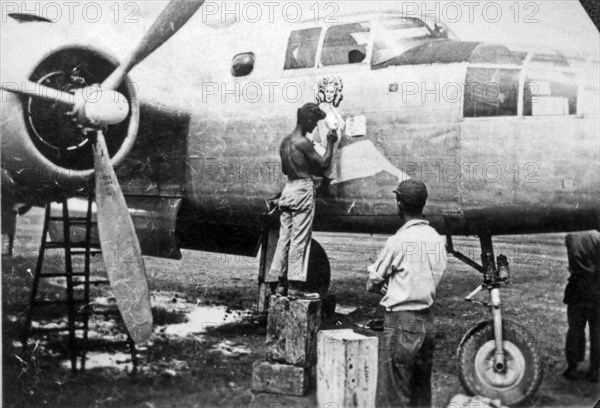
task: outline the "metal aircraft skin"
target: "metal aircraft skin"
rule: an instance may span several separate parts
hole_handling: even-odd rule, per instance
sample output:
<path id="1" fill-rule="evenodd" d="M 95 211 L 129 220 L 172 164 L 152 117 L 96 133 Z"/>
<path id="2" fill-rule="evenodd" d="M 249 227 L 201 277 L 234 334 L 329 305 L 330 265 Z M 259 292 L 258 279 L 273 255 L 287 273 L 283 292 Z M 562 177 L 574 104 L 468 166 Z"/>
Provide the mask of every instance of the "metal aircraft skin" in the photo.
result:
<path id="1" fill-rule="evenodd" d="M 108 128 L 107 138 L 113 161 L 146 255 L 179 257 L 179 247 L 254 254 L 265 220 L 266 200 L 280 192 L 284 184 L 280 169 L 278 150 L 280 140 L 294 128 L 297 107 L 315 100 L 315 84 L 325 77 L 338 76 L 343 82 L 343 99 L 337 109 L 354 133 L 341 135 L 336 165 L 343 179 L 332 182 L 329 195 L 317 199 L 315 230 L 392 233 L 399 227 L 392 190 L 404 176 L 420 179 L 426 182 L 430 196 L 424 213 L 441 234 L 515 234 L 600 228 L 598 121 L 598 81 L 559 53 L 512 49 L 499 45 L 454 40 L 434 34 L 435 28 L 415 18 L 404 19 L 394 12 L 343 16 L 334 24 L 308 22 L 291 26 L 273 26 L 265 43 L 265 27 L 250 32 L 253 25 L 218 33 L 228 52 L 212 55 L 203 48 L 186 47 L 185 61 L 160 61 L 164 64 L 190 64 L 189 77 L 164 79 L 154 97 L 143 99 L 155 82 L 136 78 L 140 99 L 125 122 Z M 2 201 L 36 204 L 82 191 L 93 170 L 89 142 L 64 120 L 48 121 L 47 104 L 37 108 L 4 91 L 2 117 Z M 45 82 L 82 80 L 97 81 L 115 65 L 91 44 L 80 45 L 53 32 L 52 23 L 27 23 L 14 27 L 28 43 L 3 44 L 3 79 L 27 75 L 34 81 L 49 75 Z M 349 45 L 341 52 L 328 46 L 327 29 L 337 36 L 363 34 L 353 47 L 364 54 L 363 60 L 349 64 L 346 55 Z M 294 36 L 309 34 L 315 37 L 312 59 L 305 69 L 293 65 Z M 406 27 L 425 32 L 425 39 L 403 45 L 414 50 L 392 56 L 394 32 Z M 235 77 L 231 72 L 234 56 L 251 53 L 254 60 L 249 75 Z M 188 29 L 163 47 L 176 47 L 179 41 L 194 45 L 194 31 Z M 52 77 L 51 71 L 69 71 L 78 65 L 82 73 L 70 79 Z M 57 153 L 46 145 L 68 146 L 72 150 Z M 60 142 L 52 142 L 57 131 L 66 134 Z"/>

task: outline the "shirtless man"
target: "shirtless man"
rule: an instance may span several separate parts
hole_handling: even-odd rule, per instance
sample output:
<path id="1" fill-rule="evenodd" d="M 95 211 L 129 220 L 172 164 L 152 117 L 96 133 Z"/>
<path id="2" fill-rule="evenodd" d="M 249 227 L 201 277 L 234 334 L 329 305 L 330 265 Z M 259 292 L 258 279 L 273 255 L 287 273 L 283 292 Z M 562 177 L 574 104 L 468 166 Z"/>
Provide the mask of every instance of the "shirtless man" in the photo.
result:
<path id="1" fill-rule="evenodd" d="M 334 145 L 337 140 L 337 132 L 331 131 L 327 136 L 327 147 L 324 156 L 319 155 L 306 135 L 312 133 L 318 122 L 326 117 L 325 113 L 314 103 L 308 103 L 298 110 L 296 127 L 293 132 L 284 138 L 280 147 L 280 153 L 283 174 L 287 176 L 288 180 L 279 200 L 280 218 L 280 233 L 269 276 L 278 276 L 279 282 L 275 294 L 295 298 L 319 298 L 318 293 L 306 293 L 305 284 L 307 276 L 308 256 L 309 252 L 314 214 L 314 186 L 311 176 L 320 176 L 324 170 L 330 166 Z"/>

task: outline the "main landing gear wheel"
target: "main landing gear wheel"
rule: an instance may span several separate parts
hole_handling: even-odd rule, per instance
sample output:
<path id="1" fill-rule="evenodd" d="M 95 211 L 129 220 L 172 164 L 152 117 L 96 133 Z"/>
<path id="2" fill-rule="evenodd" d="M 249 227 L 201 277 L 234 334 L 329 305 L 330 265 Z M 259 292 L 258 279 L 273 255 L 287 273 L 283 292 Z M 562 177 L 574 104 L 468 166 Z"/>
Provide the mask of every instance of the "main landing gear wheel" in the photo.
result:
<path id="1" fill-rule="evenodd" d="M 330 283 L 330 279 L 331 273 L 329 261 L 326 252 L 318 242 L 313 239 L 311 243 L 307 276 L 306 288 L 307 292 L 319 293 L 322 297 L 327 293 Z"/>
<path id="2" fill-rule="evenodd" d="M 495 350 L 493 321 L 482 322 L 465 334 L 458 348 L 459 372 L 461 383 L 466 390 L 473 395 L 480 395 L 494 399 L 500 399 L 503 404 L 511 405 L 520 403 L 533 394 L 541 383 L 543 372 L 541 358 L 536 349 L 533 337 L 528 331 L 513 322 L 504 320 L 503 327 L 504 350 L 506 361 L 504 370 L 498 371 L 494 369 L 494 356 Z"/>

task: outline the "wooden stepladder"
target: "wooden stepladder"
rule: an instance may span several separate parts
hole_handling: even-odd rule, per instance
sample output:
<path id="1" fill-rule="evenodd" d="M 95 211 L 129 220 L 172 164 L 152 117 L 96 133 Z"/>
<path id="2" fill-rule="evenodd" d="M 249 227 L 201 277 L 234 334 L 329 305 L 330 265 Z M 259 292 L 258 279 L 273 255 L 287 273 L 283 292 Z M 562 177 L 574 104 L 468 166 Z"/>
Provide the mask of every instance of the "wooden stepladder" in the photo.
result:
<path id="1" fill-rule="evenodd" d="M 90 286 L 106 285 L 110 282 L 106 279 L 95 276 L 91 278 L 91 262 L 92 255 L 101 254 L 100 244 L 92 242 L 92 229 L 97 228 L 97 224 L 93 219 L 92 207 L 94 198 L 91 192 L 87 202 L 87 211 L 84 217 L 70 216 L 66 198 L 62 203 L 62 210 L 61 215 L 53 215 L 50 202 L 46 207 L 40 248 L 36 266 L 26 319 L 21 339 L 24 355 L 28 353 L 28 340 L 32 335 L 68 332 L 68 346 L 72 372 L 84 371 L 89 342 L 88 338 L 90 317 L 92 313 L 98 313 L 92 309 L 90 301 Z M 35 325 L 34 317 L 41 308 L 62 307 L 66 308 L 67 319 L 65 324 L 54 324 L 50 326 Z M 62 299 L 52 300 L 40 299 L 39 292 L 41 280 L 64 277 L 65 283 L 65 295 Z M 64 249 L 64 271 L 56 272 L 44 272 L 44 263 L 46 252 L 50 249 Z M 129 335 L 125 342 L 109 341 L 111 347 L 120 343 L 129 345 L 134 371 L 138 364 L 135 344 Z M 52 223 L 62 223 L 62 241 L 49 241 L 49 231 Z M 72 227 L 84 228 L 84 240 L 73 241 Z M 84 256 L 83 270 L 74 271 L 74 258 Z M 75 294 L 75 288 L 83 285 L 83 296 Z M 78 359 L 80 364 L 78 369 Z"/>

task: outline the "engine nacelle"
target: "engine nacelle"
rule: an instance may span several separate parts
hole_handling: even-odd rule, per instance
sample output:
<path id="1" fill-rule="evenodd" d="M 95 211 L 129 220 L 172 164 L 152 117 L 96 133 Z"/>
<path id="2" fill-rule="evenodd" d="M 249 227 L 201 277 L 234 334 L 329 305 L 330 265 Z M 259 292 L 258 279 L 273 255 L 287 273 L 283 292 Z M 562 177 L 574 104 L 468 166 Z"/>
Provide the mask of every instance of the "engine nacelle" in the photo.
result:
<path id="1" fill-rule="evenodd" d="M 2 169 L 2 193 L 11 196 L 11 201 L 39 204 L 69 196 L 85 190 L 94 173 L 94 166 L 92 149 L 94 130 L 83 127 L 71 113 L 69 109 L 55 102 L 21 96 L 10 92 L 2 91 L 1 129 Z M 118 66 L 117 61 L 106 53 L 88 46 L 71 45 L 53 49 L 31 62 L 32 54 L 27 49 L 28 61 L 14 49 L 8 54 L 3 51 L 4 57 L 11 60 L 11 67 L 19 66 L 20 77 L 53 88 L 69 92 L 102 82 Z M 129 113 L 123 122 L 108 127 L 104 132 L 113 167 L 118 165 L 132 148 L 138 131 L 140 109 L 133 83 L 127 77 L 117 91 L 126 97 L 129 103 Z M 27 86 L 17 80 L 14 68 L 9 76 L 3 74 L 3 86 L 10 88 Z"/>

